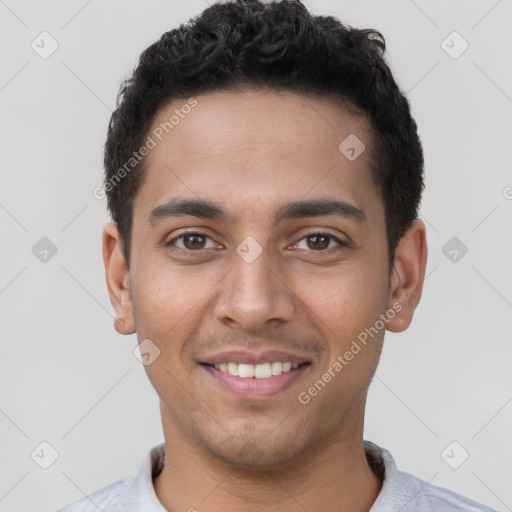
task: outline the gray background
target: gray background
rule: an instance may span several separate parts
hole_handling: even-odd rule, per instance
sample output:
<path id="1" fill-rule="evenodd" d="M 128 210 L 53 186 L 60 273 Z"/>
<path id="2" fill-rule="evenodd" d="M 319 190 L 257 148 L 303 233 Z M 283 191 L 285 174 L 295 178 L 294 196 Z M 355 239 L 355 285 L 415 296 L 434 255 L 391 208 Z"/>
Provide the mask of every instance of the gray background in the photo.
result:
<path id="1" fill-rule="evenodd" d="M 0 138 L 2 185 L 0 189 L 0 324 L 1 328 L 0 391 L 0 511 L 49 511 L 134 472 L 147 450 L 163 440 L 157 398 L 133 352 L 136 336 L 123 337 L 114 331 L 112 312 L 106 290 L 100 244 L 101 228 L 108 220 L 104 201 L 94 199 L 92 191 L 102 180 L 102 151 L 108 122 L 120 81 L 131 71 L 140 52 L 164 32 L 206 8 L 206 0 L 168 1 L 26 1 L 0 0 Z M 512 406 L 511 347 L 512 175 L 511 171 L 512 87 L 512 0 L 428 0 L 360 1 L 313 0 L 306 3 L 314 13 L 333 13 L 349 24 L 379 28 L 387 39 L 391 66 L 402 89 L 408 93 L 424 145 L 426 160 L 426 190 L 421 211 L 428 228 L 429 256 L 424 294 L 411 328 L 402 335 L 387 334 L 383 356 L 370 393 L 364 437 L 390 449 L 399 467 L 434 484 L 448 487 L 502 511 L 512 510 Z M 30 47 L 47 30 L 60 46 L 45 60 Z M 42 262 L 31 249 L 45 236 L 58 248 Z M 51 450 L 39 443 L 47 441 L 59 455 L 47 470 L 38 465 L 51 462 Z M 470 47 L 455 59 L 465 43 L 451 32 L 457 31 Z M 470 457 L 456 469 L 463 457 L 466 450 Z M 455 245 L 442 249 L 453 236 Z M 462 257 L 461 242 L 469 250 Z"/>

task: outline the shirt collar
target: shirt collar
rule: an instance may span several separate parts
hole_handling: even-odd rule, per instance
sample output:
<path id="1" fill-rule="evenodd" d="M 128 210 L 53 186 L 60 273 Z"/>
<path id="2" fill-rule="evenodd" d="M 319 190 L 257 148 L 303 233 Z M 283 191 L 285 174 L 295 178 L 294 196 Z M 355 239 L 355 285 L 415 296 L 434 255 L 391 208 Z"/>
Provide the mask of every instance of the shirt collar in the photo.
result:
<path id="1" fill-rule="evenodd" d="M 125 495 L 126 505 L 125 512 L 139 512 L 143 510 L 146 512 L 167 512 L 159 500 L 154 489 L 153 480 L 163 468 L 165 457 L 165 444 L 163 443 L 151 449 L 146 455 L 134 477 L 128 482 Z"/>
<path id="2" fill-rule="evenodd" d="M 147 453 L 136 474 L 127 483 L 125 498 L 127 512 L 136 512 L 143 510 L 150 512 L 167 512 L 158 499 L 153 484 L 153 479 L 162 471 L 165 461 L 165 444 L 163 443 L 154 447 Z M 398 471 L 394 460 L 390 452 L 369 441 L 364 440 L 365 453 L 370 466 L 383 481 L 382 489 L 369 512 L 385 512 L 389 510 L 389 504 L 396 502 L 395 484 Z"/>

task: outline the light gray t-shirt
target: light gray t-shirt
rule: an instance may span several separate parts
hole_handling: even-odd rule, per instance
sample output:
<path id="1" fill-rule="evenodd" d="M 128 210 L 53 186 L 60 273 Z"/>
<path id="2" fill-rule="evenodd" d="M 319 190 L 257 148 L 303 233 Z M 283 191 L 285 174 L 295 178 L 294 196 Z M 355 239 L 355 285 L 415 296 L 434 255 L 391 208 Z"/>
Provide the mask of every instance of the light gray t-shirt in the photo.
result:
<path id="1" fill-rule="evenodd" d="M 445 488 L 434 486 L 410 474 L 398 470 L 392 456 L 388 451 L 369 441 L 364 441 L 365 453 L 370 464 L 375 471 L 384 477 L 381 491 L 369 512 L 446 512 L 450 511 L 471 512 L 496 512 L 495 510 L 480 504 Z M 153 480 L 163 468 L 165 453 L 164 444 L 160 444 L 148 452 L 135 475 L 118 481 L 57 511 L 60 512 L 129 512 L 167 512 L 157 498 L 153 485 Z"/>

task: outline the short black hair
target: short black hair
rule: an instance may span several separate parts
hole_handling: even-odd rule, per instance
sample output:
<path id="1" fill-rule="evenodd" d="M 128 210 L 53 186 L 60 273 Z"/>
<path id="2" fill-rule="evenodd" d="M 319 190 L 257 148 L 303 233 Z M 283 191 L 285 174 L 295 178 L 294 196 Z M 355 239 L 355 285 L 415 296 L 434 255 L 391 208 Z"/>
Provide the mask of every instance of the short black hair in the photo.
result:
<path id="1" fill-rule="evenodd" d="M 215 3 L 187 23 L 165 33 L 142 53 L 132 76 L 122 83 L 117 100 L 117 107 L 110 120 L 104 155 L 105 176 L 104 183 L 109 211 L 119 230 L 124 256 L 129 267 L 134 198 L 144 179 L 144 161 L 137 151 L 144 145 L 157 112 L 172 100 L 189 98 L 202 93 L 240 89 L 272 89 L 337 98 L 370 120 L 372 177 L 381 192 L 385 209 L 389 261 L 391 269 L 397 244 L 417 215 L 423 189 L 423 153 L 415 122 L 411 115 L 408 101 L 397 85 L 384 57 L 386 46 L 384 37 L 376 30 L 350 27 L 332 16 L 313 16 L 299 0 L 286 0 L 266 2 L 259 0 L 234 0 Z"/>

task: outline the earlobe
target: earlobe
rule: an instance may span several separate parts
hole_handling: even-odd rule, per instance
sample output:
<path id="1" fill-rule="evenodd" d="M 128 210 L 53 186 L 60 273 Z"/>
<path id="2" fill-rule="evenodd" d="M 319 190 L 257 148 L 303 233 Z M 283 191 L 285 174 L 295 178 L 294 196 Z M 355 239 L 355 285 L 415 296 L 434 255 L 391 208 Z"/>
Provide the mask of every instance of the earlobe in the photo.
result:
<path id="1" fill-rule="evenodd" d="M 135 330 L 131 289 L 130 276 L 123 253 L 119 232 L 115 223 L 111 222 L 106 224 L 103 230 L 102 244 L 103 256 L 107 286 L 110 299 L 115 311 L 114 327 L 121 334 L 133 334 Z"/>
<path id="2" fill-rule="evenodd" d="M 395 257 L 391 279 L 389 303 L 389 308 L 393 308 L 397 313 L 387 324 L 386 329 L 392 332 L 401 332 L 408 328 L 412 320 L 414 312 L 419 303 L 422 293 L 427 257 L 426 231 L 424 223 L 416 219 L 399 242 L 395 252 Z"/>

